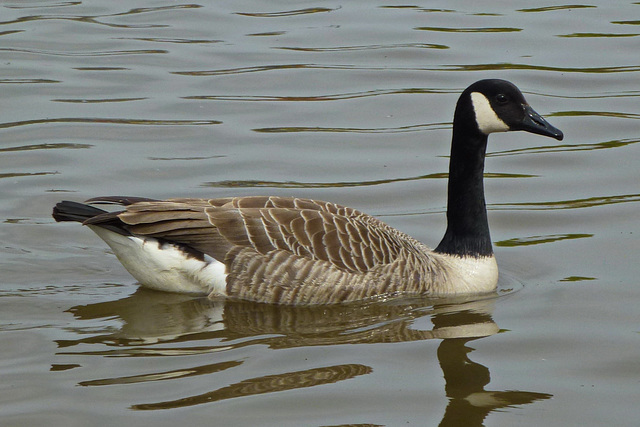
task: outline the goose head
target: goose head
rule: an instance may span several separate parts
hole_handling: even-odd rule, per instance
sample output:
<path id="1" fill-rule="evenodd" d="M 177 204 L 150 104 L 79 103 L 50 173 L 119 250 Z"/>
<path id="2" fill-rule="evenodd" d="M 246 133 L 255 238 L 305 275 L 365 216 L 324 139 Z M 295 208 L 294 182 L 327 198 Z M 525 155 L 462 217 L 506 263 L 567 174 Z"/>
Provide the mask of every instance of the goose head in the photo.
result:
<path id="1" fill-rule="evenodd" d="M 528 104 L 523 95 L 517 87 L 508 81 L 496 79 L 479 80 L 467 88 L 460 96 L 456 109 L 454 120 L 454 124 L 465 127 L 464 131 L 467 135 L 478 134 L 485 137 L 494 132 L 523 131 L 550 137 L 559 140 L 563 140 L 563 132 L 551 125 Z"/>
<path id="2" fill-rule="evenodd" d="M 493 256 L 484 196 L 483 174 L 488 135 L 496 132 L 523 131 L 563 140 L 563 134 L 532 109 L 518 88 L 510 82 L 496 79 L 477 81 L 463 91 L 457 103 L 454 117 L 449 174 L 447 216 L 448 223 L 446 233 L 435 251 L 458 256 L 487 257 Z"/>

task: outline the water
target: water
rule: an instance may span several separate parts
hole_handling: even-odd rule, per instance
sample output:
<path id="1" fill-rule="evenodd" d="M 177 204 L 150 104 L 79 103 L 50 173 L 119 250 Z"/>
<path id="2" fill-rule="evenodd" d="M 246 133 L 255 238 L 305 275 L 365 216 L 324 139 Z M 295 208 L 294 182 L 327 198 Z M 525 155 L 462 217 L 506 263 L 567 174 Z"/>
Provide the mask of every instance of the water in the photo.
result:
<path id="1" fill-rule="evenodd" d="M 150 1 L 114 2 L 99 1 L 69 2 L 43 0 L 0 3 L 0 370 L 0 422 L 3 426 L 166 425 L 299 426 L 373 425 L 530 426 L 637 425 L 640 378 L 640 318 L 637 262 L 639 130 L 638 2 L 597 0 L 586 5 L 561 6 L 551 2 L 431 2 L 414 5 L 364 2 L 221 2 L 196 4 Z M 78 224 L 54 224 L 49 212 L 60 199 L 82 200 L 99 195 L 124 194 L 151 197 L 275 194 L 303 196 L 345 204 L 368 212 L 433 246 L 443 234 L 450 123 L 457 94 L 472 81 L 489 77 L 509 79 L 521 88 L 534 108 L 566 133 L 563 143 L 523 133 L 490 137 L 486 185 L 490 225 L 501 272 L 499 293 L 481 301 L 420 299 L 311 309 L 214 302 L 140 290 L 99 239 Z"/>

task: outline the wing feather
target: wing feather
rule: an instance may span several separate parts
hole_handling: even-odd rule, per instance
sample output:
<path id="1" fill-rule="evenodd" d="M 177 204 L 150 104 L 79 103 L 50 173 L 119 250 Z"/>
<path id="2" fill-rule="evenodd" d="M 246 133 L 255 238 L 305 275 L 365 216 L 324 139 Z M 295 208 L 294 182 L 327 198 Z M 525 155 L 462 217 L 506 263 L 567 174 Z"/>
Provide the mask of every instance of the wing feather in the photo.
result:
<path id="1" fill-rule="evenodd" d="M 304 259 L 327 262 L 342 271 L 353 273 L 367 272 L 379 265 L 392 263 L 402 251 L 413 251 L 419 243 L 400 232 L 361 212 L 330 203 L 306 199 L 256 196 L 213 199 L 171 199 L 163 201 L 145 200 L 129 204 L 117 215 L 132 233 L 157 237 L 183 244 L 226 262 L 232 262 L 236 254 L 245 249 L 251 249 L 263 256 L 278 250 L 296 256 L 296 268 L 302 268 Z"/>

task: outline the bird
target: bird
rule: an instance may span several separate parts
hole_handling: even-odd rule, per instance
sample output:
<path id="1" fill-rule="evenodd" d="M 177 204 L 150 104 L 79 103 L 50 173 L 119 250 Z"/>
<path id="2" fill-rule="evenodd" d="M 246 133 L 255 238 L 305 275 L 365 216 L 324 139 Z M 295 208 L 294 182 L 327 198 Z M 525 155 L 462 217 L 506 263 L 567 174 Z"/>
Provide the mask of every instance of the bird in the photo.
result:
<path id="1" fill-rule="evenodd" d="M 447 193 L 446 230 L 440 243 L 432 249 L 410 236 L 359 210 L 328 202 L 295 197 L 257 196 L 213 198 L 176 198 L 160 200 L 139 197 L 109 196 L 92 198 L 85 202 L 61 201 L 52 209 L 55 221 L 75 221 L 87 226 L 106 242 L 121 263 L 141 286 L 161 291 L 205 295 L 213 299 L 245 300 L 266 303 L 290 305 L 336 304 L 380 298 L 386 299 L 405 296 L 442 296 L 485 294 L 497 290 L 498 270 L 488 226 L 483 177 L 488 135 L 495 132 L 522 131 L 562 140 L 564 134 L 532 109 L 514 83 L 498 79 L 484 79 L 471 84 L 459 96 L 454 113 Z M 118 204 L 117 210 L 106 211 L 93 205 Z"/>

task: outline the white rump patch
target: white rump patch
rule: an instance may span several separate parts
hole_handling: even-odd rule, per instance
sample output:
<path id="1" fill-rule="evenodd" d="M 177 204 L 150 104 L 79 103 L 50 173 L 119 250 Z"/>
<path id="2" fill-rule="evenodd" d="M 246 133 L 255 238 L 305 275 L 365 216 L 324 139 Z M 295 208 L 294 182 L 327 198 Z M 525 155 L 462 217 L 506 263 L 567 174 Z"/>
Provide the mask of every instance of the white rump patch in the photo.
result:
<path id="1" fill-rule="evenodd" d="M 509 126 L 500 119 L 492 108 L 488 99 L 481 93 L 472 91 L 471 96 L 472 103 L 476 118 L 476 120 L 479 130 L 486 135 L 495 132 L 505 132 L 510 130 Z"/>
<path id="2" fill-rule="evenodd" d="M 226 269 L 224 264 L 206 255 L 200 260 L 187 253 L 179 246 L 168 243 L 162 243 L 153 238 L 145 238 L 134 236 L 125 236 L 97 226 L 88 226 L 110 246 L 116 256 L 128 272 L 142 285 L 148 288 L 164 291 L 182 293 L 226 295 Z"/>

